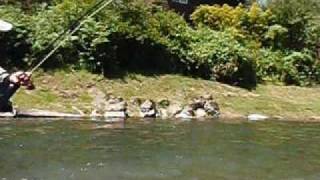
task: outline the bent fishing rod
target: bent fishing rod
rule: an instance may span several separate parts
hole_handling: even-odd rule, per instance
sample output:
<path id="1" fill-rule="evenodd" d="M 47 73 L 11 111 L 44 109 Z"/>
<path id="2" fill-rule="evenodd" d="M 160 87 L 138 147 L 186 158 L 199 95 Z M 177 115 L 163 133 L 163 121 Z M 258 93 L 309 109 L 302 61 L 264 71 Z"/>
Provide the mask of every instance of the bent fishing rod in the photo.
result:
<path id="1" fill-rule="evenodd" d="M 78 22 L 84 21 L 82 20 L 89 15 L 96 9 L 106 1 L 104 0 L 100 0 L 99 2 L 94 4 L 92 7 L 88 8 L 89 9 L 78 18 L 71 23 L 70 24 L 66 29 L 58 34 L 57 38 L 53 39 L 50 43 L 49 42 L 44 51 L 45 52 L 47 52 L 50 48 L 54 48 L 54 45 L 63 37 L 73 29 L 77 26 Z"/>
<path id="2" fill-rule="evenodd" d="M 49 45 L 48 47 L 54 46 L 59 40 L 61 40 L 42 60 L 35 66 L 28 71 L 28 72 L 32 74 L 35 71 L 53 55 L 68 39 L 71 36 L 79 30 L 86 22 L 86 21 L 94 16 L 102 10 L 107 6 L 112 3 L 113 0 L 105 1 L 106 0 L 102 0 L 99 2 L 91 8 L 79 18 L 79 22 L 81 19 L 81 22 L 76 26 L 77 21 L 71 25 L 70 28 L 62 32 L 60 36 L 52 41 Z M 95 10 L 93 9 L 98 8 Z"/>

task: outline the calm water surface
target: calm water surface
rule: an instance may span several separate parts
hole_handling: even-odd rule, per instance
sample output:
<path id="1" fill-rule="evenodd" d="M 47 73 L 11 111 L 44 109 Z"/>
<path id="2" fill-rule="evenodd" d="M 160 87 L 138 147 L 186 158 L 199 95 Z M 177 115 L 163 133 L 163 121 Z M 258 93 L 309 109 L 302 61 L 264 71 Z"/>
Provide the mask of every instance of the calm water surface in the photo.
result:
<path id="1" fill-rule="evenodd" d="M 142 121 L 132 121 L 125 123 L 119 123 L 112 125 L 104 123 L 77 121 L 43 121 L 17 120 L 17 121 L 0 121 L 0 180 L 23 179 L 46 179 L 53 180 L 74 179 L 78 180 L 131 179 L 143 180 L 148 179 L 181 179 L 185 180 L 216 179 L 292 179 L 296 180 L 305 179 L 320 179 L 320 124 L 278 122 L 240 123 L 233 124 L 215 121 L 203 122 L 179 122 L 158 120 L 150 122 Z"/>

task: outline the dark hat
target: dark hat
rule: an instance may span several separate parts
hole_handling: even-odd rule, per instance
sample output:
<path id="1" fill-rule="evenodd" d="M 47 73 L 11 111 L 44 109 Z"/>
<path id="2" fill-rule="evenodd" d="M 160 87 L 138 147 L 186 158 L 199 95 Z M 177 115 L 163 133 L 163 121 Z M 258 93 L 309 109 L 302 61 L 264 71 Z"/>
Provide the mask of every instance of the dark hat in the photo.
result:
<path id="1" fill-rule="evenodd" d="M 10 31 L 13 27 L 13 25 L 7 22 L 0 19 L 0 32 L 5 32 Z"/>

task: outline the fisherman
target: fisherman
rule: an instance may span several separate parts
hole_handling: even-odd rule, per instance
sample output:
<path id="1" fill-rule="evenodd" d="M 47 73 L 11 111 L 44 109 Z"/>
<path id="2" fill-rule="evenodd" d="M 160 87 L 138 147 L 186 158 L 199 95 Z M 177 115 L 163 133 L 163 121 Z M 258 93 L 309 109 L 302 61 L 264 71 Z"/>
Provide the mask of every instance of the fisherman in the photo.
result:
<path id="1" fill-rule="evenodd" d="M 33 85 L 31 79 L 31 73 L 19 71 L 14 73 L 10 74 L 4 69 L 0 66 L 0 112 L 13 112 L 12 102 L 11 104 L 10 99 L 13 96 L 16 91 L 20 86 L 24 86 L 28 88 L 28 89 L 32 89 Z M 0 20 L 0 33 L 2 33 L 10 31 L 13 27 L 10 23 Z"/>

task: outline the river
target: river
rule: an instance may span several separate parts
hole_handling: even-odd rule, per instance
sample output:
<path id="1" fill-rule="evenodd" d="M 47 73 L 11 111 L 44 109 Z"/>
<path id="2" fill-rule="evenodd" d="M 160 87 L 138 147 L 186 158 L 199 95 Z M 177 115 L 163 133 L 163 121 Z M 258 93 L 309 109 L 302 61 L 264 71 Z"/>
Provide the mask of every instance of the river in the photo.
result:
<path id="1" fill-rule="evenodd" d="M 9 180 L 13 179 L 26 180 L 55 180 L 72 179 L 81 180 L 130 179 L 142 180 L 147 179 L 179 179 L 183 180 L 222 179 L 238 180 L 249 179 L 292 179 L 296 180 L 305 179 L 320 179 L 320 124 L 312 123 L 280 122 L 273 121 L 259 122 L 246 122 L 228 123 L 220 121 L 208 121 L 204 122 L 192 121 L 154 120 L 150 121 L 138 120 L 131 120 L 124 123 L 118 123 L 110 124 L 102 122 L 74 121 L 60 120 L 56 121 L 42 120 L 19 119 L 12 121 L 1 120 L 0 125 L 0 180 Z"/>

